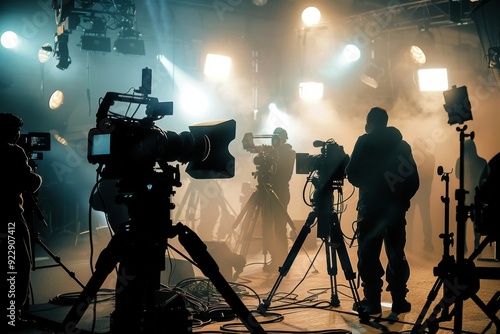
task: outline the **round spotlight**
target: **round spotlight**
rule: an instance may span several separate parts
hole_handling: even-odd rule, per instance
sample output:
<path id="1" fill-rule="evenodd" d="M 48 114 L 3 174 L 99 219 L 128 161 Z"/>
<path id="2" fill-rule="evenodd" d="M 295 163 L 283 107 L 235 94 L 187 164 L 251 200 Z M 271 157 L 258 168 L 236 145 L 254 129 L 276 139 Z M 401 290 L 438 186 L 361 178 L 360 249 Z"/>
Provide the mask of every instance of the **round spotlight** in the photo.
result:
<path id="1" fill-rule="evenodd" d="M 2 46 L 9 49 L 14 48 L 17 46 L 18 42 L 18 37 L 16 33 L 12 31 L 7 31 L 3 33 L 0 39 Z"/>
<path id="2" fill-rule="evenodd" d="M 321 13 L 319 9 L 315 7 L 309 7 L 303 10 L 301 17 L 303 22 L 305 25 L 310 26 L 320 23 L 319 22 L 321 18 Z"/>
<path id="3" fill-rule="evenodd" d="M 64 94 L 61 90 L 57 90 L 53 92 L 49 100 L 49 108 L 53 110 L 60 108 L 64 101 Z"/>
<path id="4" fill-rule="evenodd" d="M 49 60 L 53 50 L 50 43 L 46 43 L 39 49 L 38 54 L 38 60 L 41 62 L 39 63 L 44 63 L 48 61 Z"/>
<path id="5" fill-rule="evenodd" d="M 413 60 L 415 64 L 422 65 L 426 63 L 426 56 L 422 49 L 419 47 L 415 45 L 412 45 L 410 49 L 410 56 L 412 60 Z"/>
<path id="6" fill-rule="evenodd" d="M 353 44 L 349 44 L 344 47 L 343 52 L 342 54 L 344 59 L 348 62 L 354 62 L 360 59 L 361 53 L 360 49 L 355 45 Z"/>

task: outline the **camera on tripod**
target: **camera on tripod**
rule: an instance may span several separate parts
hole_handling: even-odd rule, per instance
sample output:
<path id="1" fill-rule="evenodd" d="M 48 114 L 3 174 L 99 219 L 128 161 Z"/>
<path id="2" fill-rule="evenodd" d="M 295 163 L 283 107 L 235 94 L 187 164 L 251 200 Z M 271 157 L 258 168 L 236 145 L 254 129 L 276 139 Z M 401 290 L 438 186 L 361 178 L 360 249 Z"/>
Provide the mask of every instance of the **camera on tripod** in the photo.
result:
<path id="1" fill-rule="evenodd" d="M 307 153 L 296 153 L 296 174 L 310 174 L 316 171 L 323 181 L 322 183 L 336 184 L 341 186 L 345 177 L 345 170 L 350 158 L 344 151 L 343 146 L 338 145 L 332 138 L 326 141 L 316 140 L 312 143 L 314 147 L 321 147 L 321 154 L 315 155 L 310 155 Z"/>
<path id="2" fill-rule="evenodd" d="M 50 133 L 36 132 L 30 132 L 26 134 L 21 134 L 17 144 L 23 148 L 27 155 L 30 160 L 43 160 L 43 153 L 38 151 L 50 151 L 51 147 L 51 143 L 50 139 L 51 137 Z"/>
<path id="3" fill-rule="evenodd" d="M 273 172 L 273 166 L 277 161 L 277 155 L 275 147 L 279 142 L 279 136 L 275 134 L 271 135 L 259 135 L 255 136 L 251 133 L 245 133 L 242 141 L 243 147 L 247 152 L 258 154 L 254 157 L 253 161 L 259 170 L 263 169 L 269 172 Z M 254 145 L 254 138 L 270 138 L 272 143 L 271 145 Z"/>
<path id="4" fill-rule="evenodd" d="M 173 102 L 159 102 L 157 98 L 140 95 L 123 94 L 109 91 L 102 100 L 96 115 L 96 127 L 90 130 L 88 136 L 88 161 L 93 164 L 105 165 L 102 176 L 108 178 L 121 178 L 139 173 L 151 171 L 158 162 L 159 165 L 176 160 L 182 164 L 187 163 L 186 171 L 191 177 L 199 179 L 230 178 L 234 176 L 234 158 L 229 152 L 228 148 L 229 144 L 235 137 L 235 120 L 207 122 L 196 124 L 189 127 L 190 131 L 178 133 L 162 129 L 155 125 L 155 121 L 162 119 L 165 115 L 173 115 Z M 146 106 L 145 117 L 141 119 L 132 116 L 122 115 L 109 108 L 120 108 L 115 102 L 124 102 L 127 112 L 131 105 L 137 105 L 137 110 L 142 105 Z"/>

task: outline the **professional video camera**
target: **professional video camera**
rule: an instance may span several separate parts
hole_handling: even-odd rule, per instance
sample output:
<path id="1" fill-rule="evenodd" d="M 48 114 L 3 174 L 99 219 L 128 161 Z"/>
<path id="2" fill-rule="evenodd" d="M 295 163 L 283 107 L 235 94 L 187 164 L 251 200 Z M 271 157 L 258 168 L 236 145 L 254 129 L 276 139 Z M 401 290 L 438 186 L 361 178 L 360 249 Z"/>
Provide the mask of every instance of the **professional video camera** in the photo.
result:
<path id="1" fill-rule="evenodd" d="M 23 148 L 27 155 L 30 160 L 43 160 L 43 153 L 38 151 L 50 151 L 51 147 L 51 143 L 50 139 L 51 137 L 50 133 L 34 132 L 30 132 L 27 134 L 21 134 L 17 144 Z"/>
<path id="2" fill-rule="evenodd" d="M 321 154 L 317 155 L 310 155 L 306 153 L 296 153 L 296 174 L 308 174 L 317 171 L 319 175 L 325 182 L 338 184 L 342 185 L 345 177 L 345 170 L 350 158 L 344 151 L 343 146 L 338 145 L 332 138 L 326 141 L 316 140 L 312 143 L 314 147 L 321 147 Z"/>
<path id="3" fill-rule="evenodd" d="M 166 116 L 173 114 L 173 102 L 158 102 L 158 98 L 108 92 L 103 99 L 96 115 L 96 127 L 89 131 L 88 161 L 93 164 L 106 165 L 101 175 L 106 178 L 122 178 L 132 174 L 136 176 L 142 171 L 146 172 L 153 169 L 156 163 L 161 164 L 172 161 L 177 161 L 183 163 L 189 163 L 186 170 L 189 175 L 196 179 L 230 178 L 234 176 L 234 157 L 229 153 L 228 145 L 235 137 L 235 120 L 207 122 L 196 124 L 189 127 L 190 131 L 184 131 L 179 134 L 172 131 L 166 131 L 156 126 L 154 122 Z M 110 110 L 116 102 L 124 102 L 128 104 L 127 111 L 133 104 L 146 106 L 145 117 L 141 119 L 119 114 Z"/>
<path id="4" fill-rule="evenodd" d="M 243 147 L 245 150 L 251 153 L 258 154 L 254 157 L 253 161 L 256 166 L 258 171 L 262 171 L 262 170 L 273 173 L 277 158 L 275 147 L 279 142 L 279 138 L 277 134 L 269 135 L 257 135 L 255 136 L 251 133 L 245 133 L 242 141 Z M 255 145 L 254 138 L 270 138 L 272 145 Z"/>

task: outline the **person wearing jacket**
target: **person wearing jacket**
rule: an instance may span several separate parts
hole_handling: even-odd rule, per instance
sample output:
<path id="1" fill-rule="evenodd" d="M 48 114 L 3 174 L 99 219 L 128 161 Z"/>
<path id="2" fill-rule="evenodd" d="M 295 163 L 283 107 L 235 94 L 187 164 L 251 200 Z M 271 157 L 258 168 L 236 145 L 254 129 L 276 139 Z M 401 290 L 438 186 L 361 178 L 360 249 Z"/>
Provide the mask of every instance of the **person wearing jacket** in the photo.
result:
<path id="1" fill-rule="evenodd" d="M 381 313 L 381 295 L 383 284 L 382 276 L 386 273 L 387 288 L 392 298 L 392 313 L 403 313 L 411 311 L 411 304 L 406 300 L 407 284 L 410 274 L 410 268 L 405 256 L 406 228 L 406 212 L 410 206 L 410 200 L 419 188 L 419 176 L 410 145 L 404 140 L 400 131 L 396 127 L 388 126 L 388 115 L 385 109 L 373 106 L 367 114 L 365 129 L 366 133 L 360 136 L 355 144 L 346 172 L 349 182 L 359 189 L 357 229 L 358 237 L 358 268 L 364 294 L 362 305 L 369 314 Z M 380 260 L 381 247 L 384 243 L 388 261 L 385 271 Z"/>

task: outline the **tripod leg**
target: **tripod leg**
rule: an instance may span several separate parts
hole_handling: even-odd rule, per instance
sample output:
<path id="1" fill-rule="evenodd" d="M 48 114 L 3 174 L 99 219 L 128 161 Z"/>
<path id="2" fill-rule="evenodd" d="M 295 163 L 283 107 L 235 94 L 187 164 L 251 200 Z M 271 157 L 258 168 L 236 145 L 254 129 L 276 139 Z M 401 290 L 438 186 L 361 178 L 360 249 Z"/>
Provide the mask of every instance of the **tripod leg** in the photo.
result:
<path id="1" fill-rule="evenodd" d="M 77 278 L 75 273 L 74 272 L 69 270 L 61 261 L 60 257 L 56 256 L 43 242 L 39 234 L 37 234 L 36 237 L 35 243 L 39 244 L 42 248 L 57 264 L 59 266 L 73 279 L 74 279 L 77 284 L 81 287 L 83 288 L 85 287 L 81 281 Z M 42 268 L 46 268 L 44 267 L 38 267 L 34 266 L 33 270 L 34 270 Z"/>
<path id="2" fill-rule="evenodd" d="M 219 269 L 215 261 L 207 251 L 206 245 L 201 240 L 193 231 L 179 223 L 175 226 L 179 230 L 178 233 L 179 241 L 198 265 L 202 271 L 211 281 L 245 326 L 251 333 L 264 334 L 266 333 L 252 314 L 238 297 L 231 287 L 219 271 Z"/>
<path id="3" fill-rule="evenodd" d="M 348 280 L 353 297 L 356 311 L 357 311 L 361 322 L 369 322 L 369 315 L 364 309 L 361 303 L 359 295 L 355 285 L 356 274 L 354 273 L 345 244 L 343 240 L 343 236 L 342 232 L 340 228 L 340 223 L 336 213 L 332 213 L 331 222 L 332 220 L 330 241 L 329 245 L 335 250 L 339 258 L 346 280 Z M 336 253 L 332 251 L 328 253 L 333 255 Z M 335 273 L 338 271 L 335 267 Z"/>
<path id="4" fill-rule="evenodd" d="M 259 305 L 258 310 L 261 314 L 265 314 L 271 303 L 272 299 L 278 288 L 282 280 L 287 274 L 305 240 L 310 233 L 312 225 L 316 219 L 316 213 L 313 211 L 309 213 L 309 214 L 307 219 L 291 249 L 283 264 L 279 270 L 280 275 L 274 285 L 267 298 Z"/>
<path id="5" fill-rule="evenodd" d="M 118 232 L 110 241 L 108 245 L 101 253 L 96 263 L 96 270 L 70 310 L 63 321 L 63 329 L 65 333 L 73 333 L 88 307 L 95 298 L 97 293 L 109 274 L 114 269 L 120 258 L 120 250 L 122 247 L 122 241 Z"/>

